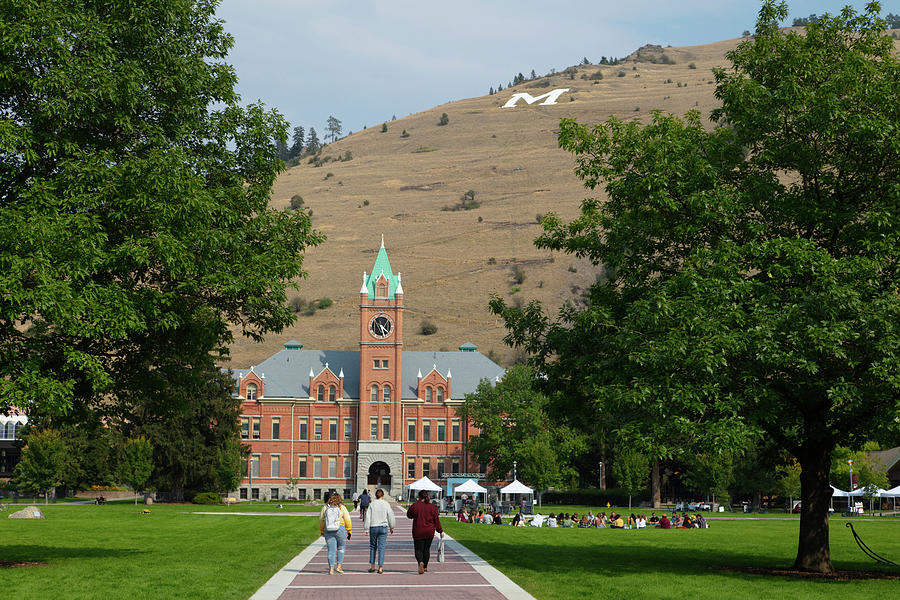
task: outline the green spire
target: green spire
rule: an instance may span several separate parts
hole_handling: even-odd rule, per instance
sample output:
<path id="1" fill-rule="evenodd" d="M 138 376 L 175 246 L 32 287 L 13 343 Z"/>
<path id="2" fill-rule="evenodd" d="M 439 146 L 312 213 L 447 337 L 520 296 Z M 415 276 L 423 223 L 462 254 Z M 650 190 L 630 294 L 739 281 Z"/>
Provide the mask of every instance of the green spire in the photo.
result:
<path id="1" fill-rule="evenodd" d="M 383 235 L 382 242 L 371 273 L 367 275 L 365 283 L 365 289 L 370 299 L 375 299 L 375 283 L 383 273 L 388 282 L 388 299 L 394 300 L 399 287 L 400 289 L 399 293 L 403 293 L 400 283 L 400 276 L 393 274 L 384 244 Z"/>

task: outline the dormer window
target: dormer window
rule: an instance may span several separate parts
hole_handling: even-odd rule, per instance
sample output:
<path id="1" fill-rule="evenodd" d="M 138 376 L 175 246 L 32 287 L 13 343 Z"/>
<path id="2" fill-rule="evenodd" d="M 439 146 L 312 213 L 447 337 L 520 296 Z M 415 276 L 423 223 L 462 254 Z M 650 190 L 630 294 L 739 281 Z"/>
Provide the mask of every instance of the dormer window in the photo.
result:
<path id="1" fill-rule="evenodd" d="M 437 394 L 436 401 L 441 404 L 444 400 L 444 388 L 439 386 L 436 389 L 436 396 Z"/>
<path id="2" fill-rule="evenodd" d="M 324 400 L 324 385 L 320 384 L 317 389 L 317 401 L 319 402 L 323 402 Z"/>
<path id="3" fill-rule="evenodd" d="M 249 383 L 246 387 L 245 391 L 246 401 L 257 401 L 257 386 L 253 383 Z"/>
<path id="4" fill-rule="evenodd" d="M 376 281 L 375 290 L 375 297 L 378 299 L 388 299 L 388 283 L 383 276 Z"/>
<path id="5" fill-rule="evenodd" d="M 330 385 L 332 386 L 329 386 L 329 402 L 335 402 L 336 398 L 336 388 L 334 385 Z"/>
<path id="6" fill-rule="evenodd" d="M 432 388 L 428 385 L 425 389 L 425 402 L 427 403 L 431 403 L 432 401 Z"/>

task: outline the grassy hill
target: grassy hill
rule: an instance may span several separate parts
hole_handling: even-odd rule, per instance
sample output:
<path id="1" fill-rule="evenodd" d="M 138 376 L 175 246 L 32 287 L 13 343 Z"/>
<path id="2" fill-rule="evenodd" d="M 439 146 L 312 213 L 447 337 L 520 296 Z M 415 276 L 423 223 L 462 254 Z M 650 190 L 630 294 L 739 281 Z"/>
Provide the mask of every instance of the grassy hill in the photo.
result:
<path id="1" fill-rule="evenodd" d="M 388 123 L 386 133 L 378 122 L 324 148 L 321 159 L 352 155 L 352 160 L 313 165 L 304 160 L 281 175 L 273 189 L 273 206 L 286 208 L 294 194 L 301 195 L 312 214 L 313 225 L 329 238 L 305 256 L 309 277 L 300 284 L 303 299 L 331 298 L 335 304 L 310 316 L 299 316 L 294 326 L 260 344 L 238 338 L 232 347 L 231 367 L 255 365 L 293 338 L 308 348 L 353 349 L 358 347 L 358 293 L 363 271 L 371 268 L 383 234 L 393 269 L 402 273 L 405 296 L 405 350 L 453 350 L 468 340 L 506 365 L 516 357 L 501 343 L 506 330 L 486 309 L 492 293 L 514 302 L 538 299 L 553 310 L 593 283 L 598 270 L 588 262 L 535 249 L 533 241 L 540 231 L 536 216 L 552 211 L 569 220 L 576 215 L 587 192 L 573 173 L 573 157 L 556 146 L 558 121 L 565 116 L 590 124 L 615 116 L 621 119 L 646 119 L 653 108 L 681 115 L 694 108 L 706 117 L 715 105 L 712 68 L 727 65 L 724 54 L 741 40 L 735 39 L 700 46 L 640 49 L 616 66 L 581 65 L 489 95 L 449 103 Z M 554 106 L 520 104 L 514 108 L 500 108 L 516 91 L 541 95 L 556 88 L 569 88 Z M 474 190 L 479 209 L 449 211 L 467 190 Z M 421 335 L 418 330 L 425 319 L 438 326 L 435 335 Z M 511 270 L 516 265 L 526 276 L 522 284 L 514 284 Z M 441 114 L 447 112 L 449 124 L 438 126 Z"/>

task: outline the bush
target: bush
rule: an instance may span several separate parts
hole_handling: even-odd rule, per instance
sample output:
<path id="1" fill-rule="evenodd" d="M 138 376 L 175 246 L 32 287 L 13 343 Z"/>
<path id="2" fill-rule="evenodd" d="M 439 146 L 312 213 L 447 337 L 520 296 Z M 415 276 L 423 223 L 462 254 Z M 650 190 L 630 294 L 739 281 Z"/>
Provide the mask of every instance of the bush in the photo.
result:
<path id="1" fill-rule="evenodd" d="M 301 208 L 304 203 L 304 199 L 298 194 L 296 194 L 291 197 L 290 202 L 290 208 L 293 210 L 297 210 Z"/>
<path id="2" fill-rule="evenodd" d="M 192 501 L 194 504 L 207 505 L 214 505 L 221 504 L 221 499 L 219 494 L 212 492 L 202 492 L 195 495 Z"/>
<path id="3" fill-rule="evenodd" d="M 449 118 L 446 112 L 443 112 L 441 116 L 438 123 L 438 126 L 444 126 L 448 124 L 449 122 Z"/>
<path id="4" fill-rule="evenodd" d="M 487 264 L 490 265 L 495 265 L 496 263 L 497 262 L 495 257 L 489 257 L 487 260 Z"/>
<path id="5" fill-rule="evenodd" d="M 605 490 L 595 489 L 582 489 L 556 490 L 544 492 L 542 496 L 542 503 L 547 504 L 582 505 L 604 507 L 608 501 L 612 506 L 627 506 L 629 495 L 621 489 L 614 488 Z M 650 500 L 649 490 L 645 490 L 631 497 L 633 506 Z"/>
<path id="6" fill-rule="evenodd" d="M 522 284 L 526 278 L 524 271 L 520 265 L 514 265 L 511 269 L 511 275 L 512 281 L 516 284 Z"/>
<path id="7" fill-rule="evenodd" d="M 692 63 L 689 63 L 688 68 L 694 70 L 697 68 L 695 63 L 694 62 L 690 62 Z"/>
<path id="8" fill-rule="evenodd" d="M 626 75 L 625 71 L 623 70 L 619 70 L 617 73 L 617 77 L 625 77 Z"/>
<path id="9" fill-rule="evenodd" d="M 402 132 L 400 137 L 402 138 L 406 138 L 410 137 L 410 134 L 404 129 Z"/>
<path id="10" fill-rule="evenodd" d="M 420 328 L 420 335 L 432 335 L 436 333 L 438 329 L 436 325 L 428 319 L 422 321 Z"/>
<path id="11" fill-rule="evenodd" d="M 365 206 L 369 206 L 370 205 L 370 201 L 367 199 L 366 198 L 363 202 L 364 207 Z"/>
<path id="12" fill-rule="evenodd" d="M 602 80 L 603 78 L 603 73 L 599 70 L 595 72 L 588 78 L 591 80 Z"/>
<path id="13" fill-rule="evenodd" d="M 386 133 L 388 130 L 386 123 L 383 123 L 382 127 L 381 128 L 381 133 Z"/>
<path id="14" fill-rule="evenodd" d="M 327 297 L 320 299 L 317 305 L 319 309 L 326 309 L 333 305 L 333 300 L 328 297 Z"/>

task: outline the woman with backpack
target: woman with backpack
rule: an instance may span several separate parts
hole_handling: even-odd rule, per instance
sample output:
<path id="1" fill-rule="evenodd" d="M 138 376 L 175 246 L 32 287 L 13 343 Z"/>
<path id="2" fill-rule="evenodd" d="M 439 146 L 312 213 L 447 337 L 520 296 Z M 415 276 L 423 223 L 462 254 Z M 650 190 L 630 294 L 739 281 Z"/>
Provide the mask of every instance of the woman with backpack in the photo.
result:
<path id="1" fill-rule="evenodd" d="M 430 548 L 436 531 L 440 533 L 443 539 L 443 532 L 440 521 L 437 507 L 432 503 L 427 490 L 420 490 L 418 494 L 418 500 L 410 506 L 407 512 L 407 517 L 413 520 L 412 536 L 413 534 L 415 556 L 418 563 L 418 574 L 426 573 L 430 557 Z"/>
<path id="2" fill-rule="evenodd" d="M 341 574 L 343 573 L 342 566 L 346 543 L 351 537 L 351 531 L 352 527 L 350 515 L 343 503 L 342 495 L 333 492 L 320 514 L 319 519 L 320 532 L 325 538 L 327 548 L 329 569 L 328 574 L 332 575 L 336 571 Z"/>

